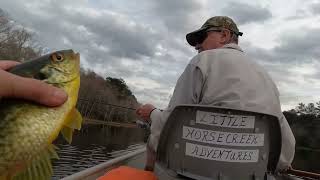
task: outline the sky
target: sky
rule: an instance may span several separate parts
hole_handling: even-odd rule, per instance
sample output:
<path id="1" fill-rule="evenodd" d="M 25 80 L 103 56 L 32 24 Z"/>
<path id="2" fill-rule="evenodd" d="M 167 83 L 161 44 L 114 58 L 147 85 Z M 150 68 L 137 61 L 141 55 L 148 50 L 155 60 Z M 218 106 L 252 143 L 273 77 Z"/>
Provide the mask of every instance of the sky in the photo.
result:
<path id="1" fill-rule="evenodd" d="M 0 6 L 15 22 L 34 34 L 36 40 L 44 47 L 51 51 L 66 49 L 73 49 L 81 54 L 81 64 L 83 68 L 92 70 L 103 77 L 123 78 L 140 103 L 151 103 L 161 108 L 165 108 L 170 100 L 175 84 L 187 64 L 198 53 L 185 40 L 186 34 L 199 28 L 210 16 L 225 15 L 234 19 L 243 35 L 240 39 L 239 45 L 251 58 L 267 70 L 279 88 L 282 110 L 288 110 L 297 106 L 299 102 L 308 103 L 314 103 L 320 101 L 320 32 L 320 0 L 314 1 L 293 0 L 289 1 L 280 0 L 226 0 L 222 1 L 212 0 L 138 0 L 134 1 L 120 0 L 17 0 L 0 0 Z"/>

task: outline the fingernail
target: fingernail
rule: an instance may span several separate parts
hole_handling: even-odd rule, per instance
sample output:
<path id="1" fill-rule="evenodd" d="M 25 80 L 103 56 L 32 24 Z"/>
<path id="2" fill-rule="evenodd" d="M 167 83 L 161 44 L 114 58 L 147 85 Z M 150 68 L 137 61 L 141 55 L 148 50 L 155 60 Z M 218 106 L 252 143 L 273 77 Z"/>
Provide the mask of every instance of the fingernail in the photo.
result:
<path id="1" fill-rule="evenodd" d="M 57 88 L 54 92 L 53 94 L 53 98 L 56 102 L 60 103 L 64 102 L 67 98 L 67 96 L 66 92 L 65 92 L 62 90 Z"/>

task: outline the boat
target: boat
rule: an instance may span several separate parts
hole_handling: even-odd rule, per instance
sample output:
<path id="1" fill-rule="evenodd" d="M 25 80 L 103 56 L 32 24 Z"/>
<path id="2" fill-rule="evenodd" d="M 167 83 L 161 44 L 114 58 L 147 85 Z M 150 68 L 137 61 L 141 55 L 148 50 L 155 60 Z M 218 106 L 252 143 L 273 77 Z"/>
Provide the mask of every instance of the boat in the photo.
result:
<path id="1" fill-rule="evenodd" d="M 84 170 L 79 172 L 63 178 L 62 180 L 96 180 L 97 178 L 102 176 L 107 172 L 117 167 L 125 165 L 139 169 L 143 169 L 143 167 L 146 155 L 146 147 L 144 146 L 133 151 L 110 160 L 90 168 L 88 168 Z"/>
<path id="2" fill-rule="evenodd" d="M 176 107 L 169 117 L 161 134 L 157 152 L 157 162 L 154 168 L 154 173 L 159 180 L 189 180 L 193 179 L 202 180 L 231 180 L 235 179 L 246 180 L 277 180 L 281 179 L 285 180 L 320 179 L 320 174 L 312 173 L 291 169 L 281 173 L 276 171 L 276 166 L 280 158 L 281 144 L 281 138 L 280 126 L 278 120 L 275 116 L 254 112 L 243 111 L 234 109 L 199 105 L 182 105 Z M 89 180 L 96 179 L 117 168 L 123 166 L 143 170 L 146 158 L 146 147 L 144 146 L 135 150 L 93 167 L 64 178 L 62 180 Z M 240 135 L 255 136 L 255 142 L 245 143 L 235 141 L 228 143 L 226 138 L 221 138 L 219 142 L 203 138 L 205 133 L 219 132 L 224 137 L 236 134 Z M 220 123 L 226 119 L 238 120 L 243 124 L 236 128 L 231 126 L 238 123 Z M 212 126 L 213 116 L 215 123 L 219 121 L 218 125 Z M 228 151 L 228 155 L 221 153 L 223 151 Z M 213 155 L 215 151 L 219 152 L 217 156 Z"/>

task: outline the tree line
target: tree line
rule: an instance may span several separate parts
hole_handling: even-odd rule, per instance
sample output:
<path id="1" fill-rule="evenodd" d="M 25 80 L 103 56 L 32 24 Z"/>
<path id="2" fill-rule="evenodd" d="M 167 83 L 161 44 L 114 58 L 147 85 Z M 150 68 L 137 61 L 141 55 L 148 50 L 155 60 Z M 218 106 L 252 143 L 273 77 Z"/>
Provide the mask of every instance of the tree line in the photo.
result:
<path id="1" fill-rule="evenodd" d="M 94 119 L 104 121 L 131 122 L 135 122 L 136 118 L 134 109 L 139 105 L 136 98 L 126 84 L 124 80 L 120 78 L 116 78 L 108 77 L 104 79 L 91 70 L 81 70 L 81 82 L 77 106 L 78 109 L 85 118 Z"/>
<path id="2" fill-rule="evenodd" d="M 287 119 L 293 132 L 296 139 L 296 149 L 295 158 L 293 163 L 293 167 L 314 172 L 320 173 L 320 113 L 320 101 L 316 103 L 310 103 L 306 104 L 302 103 L 299 103 L 296 108 L 288 111 L 284 111 L 283 113 Z"/>
<path id="3" fill-rule="evenodd" d="M 10 60 L 14 60 L 23 61 L 32 59 L 41 55 L 43 51 L 43 50 L 36 42 L 33 38 L 32 34 L 22 27 L 15 25 L 13 21 L 8 18 L 8 16 L 4 11 L 0 9 L 0 59 Z"/>

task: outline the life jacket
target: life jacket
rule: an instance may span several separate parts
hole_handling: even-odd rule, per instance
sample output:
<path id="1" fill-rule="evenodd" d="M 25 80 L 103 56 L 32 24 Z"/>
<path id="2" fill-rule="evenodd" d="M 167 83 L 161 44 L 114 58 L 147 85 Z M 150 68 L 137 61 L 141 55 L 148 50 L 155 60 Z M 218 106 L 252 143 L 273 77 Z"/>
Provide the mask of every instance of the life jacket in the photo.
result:
<path id="1" fill-rule="evenodd" d="M 98 180 L 157 180 L 157 178 L 154 174 L 153 172 L 147 171 L 142 170 L 126 166 L 121 166 L 107 172 L 106 174 L 98 178 Z"/>

